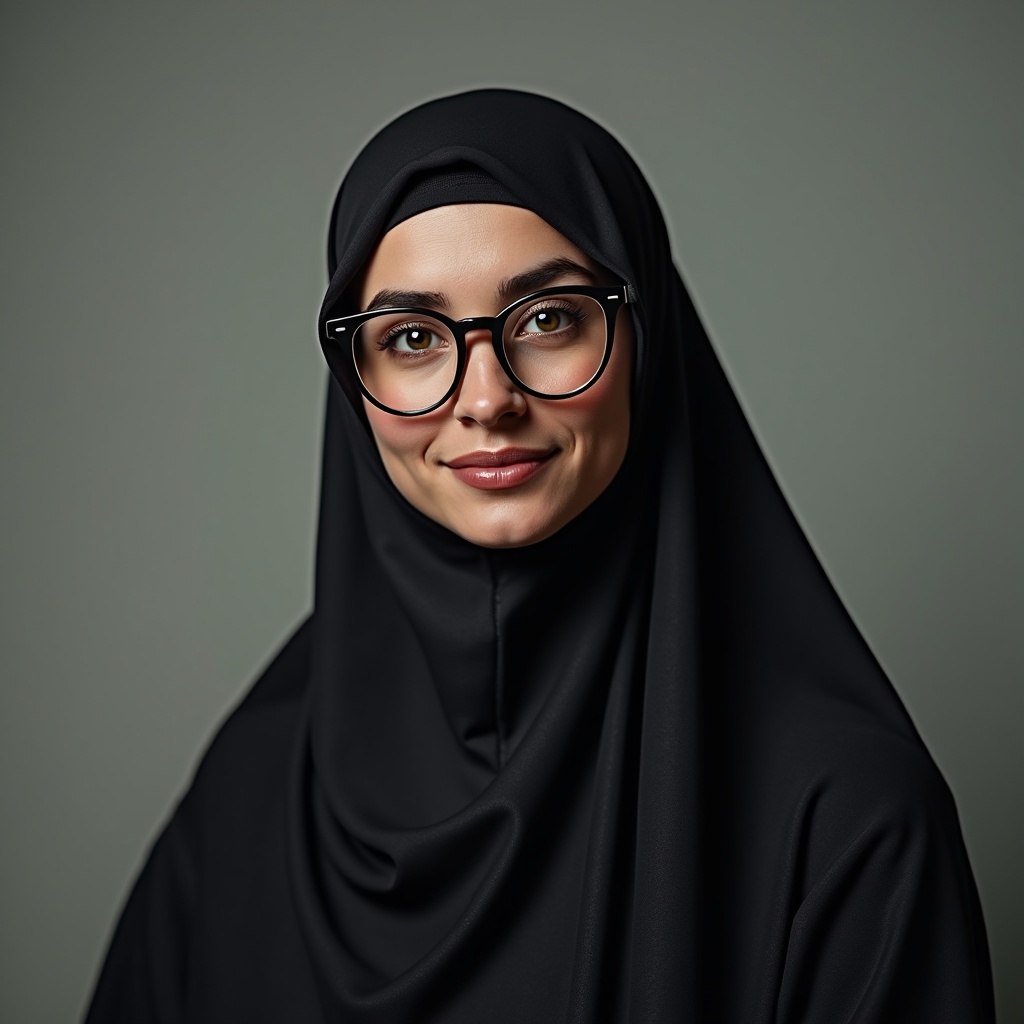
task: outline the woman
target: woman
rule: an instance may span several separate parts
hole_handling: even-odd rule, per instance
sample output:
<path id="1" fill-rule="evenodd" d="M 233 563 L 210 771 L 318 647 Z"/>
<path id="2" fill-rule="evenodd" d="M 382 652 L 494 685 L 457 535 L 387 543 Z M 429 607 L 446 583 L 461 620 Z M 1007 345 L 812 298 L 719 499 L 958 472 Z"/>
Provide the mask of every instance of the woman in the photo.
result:
<path id="1" fill-rule="evenodd" d="M 605 131 L 564 105 L 517 91 L 481 90 L 426 104 L 395 120 L 366 146 L 343 181 L 330 223 L 328 288 L 319 323 L 331 377 L 326 426 L 314 610 L 219 733 L 137 882 L 117 930 L 87 1019 L 98 1021 L 742 1021 L 747 1022 L 992 1021 L 991 982 L 981 912 L 949 791 L 795 523 L 743 418 L 674 267 L 658 205 L 633 161 Z"/>

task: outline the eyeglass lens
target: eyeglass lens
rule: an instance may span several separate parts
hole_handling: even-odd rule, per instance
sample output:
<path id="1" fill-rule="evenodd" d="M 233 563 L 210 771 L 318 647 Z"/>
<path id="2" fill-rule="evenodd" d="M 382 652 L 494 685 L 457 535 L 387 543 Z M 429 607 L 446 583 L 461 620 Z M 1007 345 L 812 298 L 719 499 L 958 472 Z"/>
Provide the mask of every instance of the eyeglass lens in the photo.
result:
<path id="1" fill-rule="evenodd" d="M 510 312 L 504 324 L 501 342 L 507 362 L 520 382 L 531 390 L 552 397 L 567 395 L 587 385 L 598 372 L 603 361 L 608 335 L 604 310 L 599 301 L 588 296 L 566 293 L 545 296 L 525 303 Z M 356 331 L 352 342 L 356 368 L 364 387 L 381 405 L 401 413 L 428 409 L 440 401 L 454 384 L 458 361 L 455 337 L 446 324 L 432 317 L 384 312 L 365 321 Z"/>

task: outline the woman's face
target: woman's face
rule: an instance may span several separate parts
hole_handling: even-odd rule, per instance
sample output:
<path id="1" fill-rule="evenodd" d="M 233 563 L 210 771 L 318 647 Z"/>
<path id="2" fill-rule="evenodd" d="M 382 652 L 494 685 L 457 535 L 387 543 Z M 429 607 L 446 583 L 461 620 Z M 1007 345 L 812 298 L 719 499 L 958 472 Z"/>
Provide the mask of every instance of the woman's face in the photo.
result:
<path id="1" fill-rule="evenodd" d="M 634 339 L 628 309 L 621 308 L 609 363 L 597 382 L 578 396 L 559 400 L 538 399 L 519 390 L 496 360 L 488 330 L 467 332 L 467 363 L 459 388 L 443 406 L 422 416 L 402 417 L 385 412 L 364 399 L 366 415 L 387 473 L 402 495 L 418 510 L 474 544 L 496 548 L 529 545 L 551 536 L 593 502 L 614 478 L 625 456 L 629 432 L 631 371 Z M 436 293 L 429 302 L 410 303 L 438 309 L 454 319 L 497 314 L 510 300 L 499 299 L 498 283 L 556 260 L 572 261 L 579 270 L 564 266 L 522 294 L 549 286 L 618 283 L 538 215 L 521 208 L 494 204 L 463 204 L 431 209 L 399 223 L 382 238 L 364 270 L 358 294 L 362 310 L 382 291 Z"/>

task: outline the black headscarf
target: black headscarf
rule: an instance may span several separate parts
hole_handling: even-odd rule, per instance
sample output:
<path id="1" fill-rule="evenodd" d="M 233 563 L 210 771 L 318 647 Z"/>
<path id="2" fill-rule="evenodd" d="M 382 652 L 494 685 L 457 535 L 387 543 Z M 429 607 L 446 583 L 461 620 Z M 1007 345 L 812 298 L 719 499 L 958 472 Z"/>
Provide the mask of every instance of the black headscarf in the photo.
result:
<path id="1" fill-rule="evenodd" d="M 140 877 L 115 936 L 89 1021 L 566 1022 L 992 1021 L 991 984 L 983 923 L 951 796 L 890 685 L 841 604 L 786 504 L 746 423 L 672 262 L 662 215 L 644 178 L 622 147 L 597 124 L 554 100 L 510 90 L 480 90 L 427 103 L 396 119 L 366 146 L 345 177 L 332 214 L 324 319 L 355 310 L 352 281 L 388 225 L 432 204 L 507 201 L 534 211 L 630 288 L 637 343 L 629 451 L 617 478 L 587 510 L 549 539 L 521 549 L 487 550 L 463 540 L 409 506 L 386 475 L 342 359 L 331 349 L 314 610 L 219 734 Z"/>

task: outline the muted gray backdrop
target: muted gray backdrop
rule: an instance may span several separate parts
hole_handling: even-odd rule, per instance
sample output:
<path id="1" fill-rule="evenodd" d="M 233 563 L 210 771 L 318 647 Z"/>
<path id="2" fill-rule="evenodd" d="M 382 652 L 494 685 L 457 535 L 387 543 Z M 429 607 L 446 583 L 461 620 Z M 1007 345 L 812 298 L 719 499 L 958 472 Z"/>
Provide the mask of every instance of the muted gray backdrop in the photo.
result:
<path id="1" fill-rule="evenodd" d="M 477 85 L 523 85 L 569 101 L 607 125 L 635 153 L 666 209 L 677 255 L 722 359 L 784 489 L 836 586 L 896 685 L 954 791 L 987 916 L 1002 1022 L 1024 1021 L 1021 755 L 1024 548 L 1022 296 L 1024 292 L 1024 8 L 1013 2 L 724 3 L 435 0 L 431 3 L 139 5 L 4 3 L 0 17 L 0 246 L 0 481 L 0 1020 L 14 1024 L 72 1020 L 81 1010 L 126 886 L 217 722 L 310 607 L 324 373 L 314 325 L 325 281 L 325 226 L 336 184 L 353 155 L 380 124 L 420 100 Z"/>

